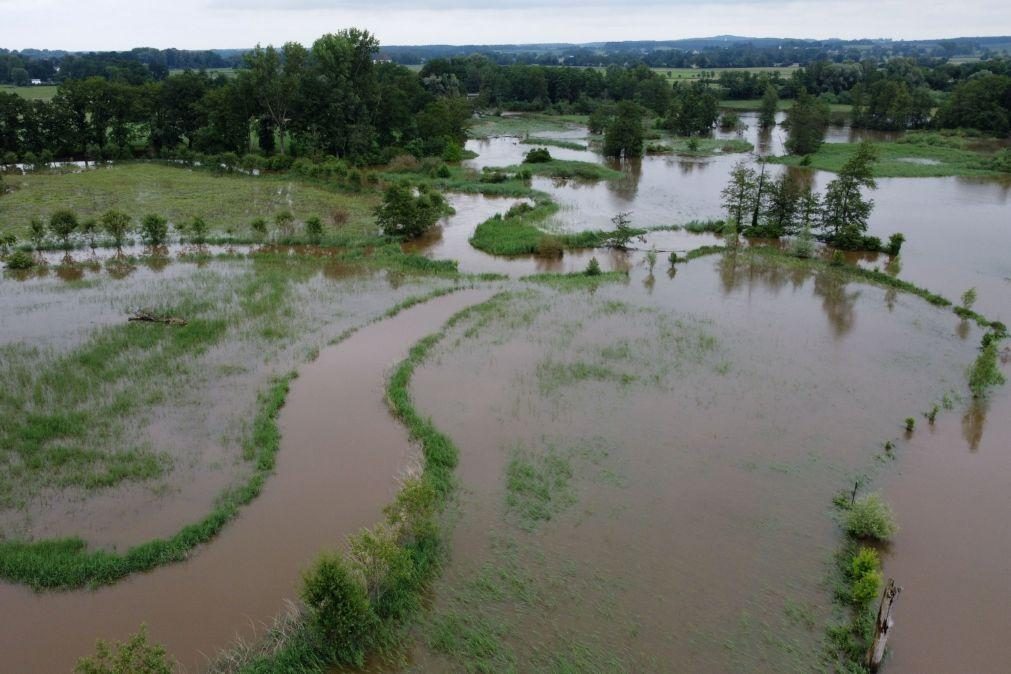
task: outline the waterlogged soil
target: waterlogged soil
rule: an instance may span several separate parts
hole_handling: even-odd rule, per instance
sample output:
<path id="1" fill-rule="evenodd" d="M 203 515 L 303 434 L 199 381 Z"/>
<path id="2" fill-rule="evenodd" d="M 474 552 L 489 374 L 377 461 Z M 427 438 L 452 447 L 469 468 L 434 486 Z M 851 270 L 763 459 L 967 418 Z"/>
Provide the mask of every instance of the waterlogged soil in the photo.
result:
<path id="1" fill-rule="evenodd" d="M 0 585 L 0 649 L 4 671 L 70 671 L 77 658 L 92 651 L 96 638 L 121 640 L 146 622 L 152 639 L 165 645 L 186 669 L 199 668 L 238 634 L 251 639 L 254 627 L 261 626 L 285 609 L 285 602 L 296 597 L 298 575 L 321 550 L 340 547 L 348 534 L 375 523 L 398 488 L 398 478 L 418 460 L 404 428 L 392 420 L 384 400 L 385 378 L 390 367 L 405 356 L 414 342 L 435 331 L 454 313 L 489 296 L 487 291 L 465 290 L 404 311 L 394 318 L 367 326 L 340 344 L 323 350 L 317 360 L 300 370 L 279 420 L 282 442 L 275 475 L 267 481 L 263 491 L 212 543 L 196 551 L 186 563 L 170 565 L 94 591 L 37 594 L 21 586 Z"/>
<path id="2" fill-rule="evenodd" d="M 974 358 L 973 348 L 957 337 L 950 314 L 908 296 L 739 255 L 697 260 L 670 277 L 635 266 L 627 284 L 605 284 L 592 291 L 562 292 L 539 286 L 500 302 L 450 333 L 430 362 L 416 373 L 412 388 L 419 407 L 462 448 L 460 501 L 456 510 L 451 556 L 408 669 L 419 671 L 655 671 L 676 668 L 691 671 L 808 671 L 821 665 L 823 629 L 831 617 L 831 592 L 825 583 L 841 535 L 833 519 L 830 496 L 879 463 L 884 441 L 901 441 L 901 420 L 949 390 L 964 390 L 963 367 Z"/>
<path id="3" fill-rule="evenodd" d="M 8 503 L 0 512 L 0 536 L 30 540 L 78 536 L 94 547 L 122 550 L 155 537 L 170 536 L 185 525 L 204 518 L 224 489 L 246 481 L 254 465 L 243 458 L 243 448 L 258 410 L 257 396 L 273 379 L 294 369 L 347 329 L 368 322 L 407 297 L 427 292 L 446 283 L 407 281 L 394 275 L 311 264 L 304 273 L 295 273 L 268 313 L 249 320 L 232 310 L 243 302 L 235 299 L 258 274 L 256 263 L 248 259 L 199 264 L 175 262 L 157 270 L 140 264 L 128 279 L 115 279 L 100 270 L 83 282 L 68 284 L 54 276 L 3 282 L 0 303 L 4 315 L 17 318 L 1 323 L 0 338 L 6 357 L 19 359 L 24 366 L 41 370 L 88 343 L 97 329 L 126 325 L 128 316 L 138 308 L 171 306 L 188 297 L 211 303 L 210 318 L 227 317 L 231 326 L 224 337 L 204 352 L 182 359 L 169 377 L 129 383 L 147 403 L 117 423 L 113 436 L 94 437 L 95 442 L 134 447 L 161 458 L 162 470 L 154 479 L 127 481 L 103 488 L 37 486 L 30 482 L 8 483 Z M 29 395 L 8 381 L 14 397 Z"/>

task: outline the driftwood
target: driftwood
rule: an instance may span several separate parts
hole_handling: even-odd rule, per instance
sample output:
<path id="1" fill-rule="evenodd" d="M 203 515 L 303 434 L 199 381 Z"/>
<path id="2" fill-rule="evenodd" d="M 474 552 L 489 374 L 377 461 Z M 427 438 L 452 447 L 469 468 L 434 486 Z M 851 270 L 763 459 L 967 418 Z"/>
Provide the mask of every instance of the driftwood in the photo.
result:
<path id="1" fill-rule="evenodd" d="M 157 315 L 147 310 L 138 310 L 133 315 L 128 318 L 128 321 L 146 322 L 159 323 L 174 326 L 184 326 L 188 323 L 185 319 L 177 317 Z"/>
<path id="2" fill-rule="evenodd" d="M 867 664 L 871 672 L 877 672 L 884 657 L 888 637 L 893 625 L 892 613 L 893 605 L 902 588 L 896 586 L 893 578 L 889 580 L 883 593 L 875 624 L 875 634 L 873 642 L 867 656 Z"/>

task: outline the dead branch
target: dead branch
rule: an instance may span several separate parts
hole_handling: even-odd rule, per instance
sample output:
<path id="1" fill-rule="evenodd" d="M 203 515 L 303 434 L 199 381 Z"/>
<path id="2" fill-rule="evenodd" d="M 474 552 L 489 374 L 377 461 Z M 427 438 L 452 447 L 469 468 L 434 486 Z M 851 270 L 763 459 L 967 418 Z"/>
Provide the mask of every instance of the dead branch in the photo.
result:
<path id="1" fill-rule="evenodd" d="M 128 318 L 128 321 L 159 323 L 172 326 L 183 326 L 187 325 L 188 321 L 182 318 L 170 316 L 163 316 L 155 314 L 147 310 L 138 310 L 133 315 Z"/>

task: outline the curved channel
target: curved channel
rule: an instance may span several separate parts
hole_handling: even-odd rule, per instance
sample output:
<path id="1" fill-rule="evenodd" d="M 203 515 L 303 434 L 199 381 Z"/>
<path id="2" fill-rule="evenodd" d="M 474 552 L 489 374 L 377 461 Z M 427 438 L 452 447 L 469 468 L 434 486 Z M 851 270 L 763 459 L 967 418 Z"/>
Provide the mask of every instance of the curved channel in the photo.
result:
<path id="1" fill-rule="evenodd" d="M 283 610 L 286 599 L 294 598 L 299 574 L 321 549 L 336 547 L 350 534 L 381 519 L 381 511 L 398 490 L 398 478 L 414 454 L 406 429 L 393 419 L 383 399 L 386 370 L 405 357 L 414 342 L 439 329 L 454 313 L 488 298 L 490 291 L 465 290 L 429 301 L 383 321 L 365 327 L 341 343 L 323 350 L 317 360 L 301 369 L 279 418 L 281 445 L 276 470 L 257 499 L 211 543 L 197 550 L 191 559 L 96 590 L 38 594 L 22 586 L 0 584 L 0 647 L 6 672 L 71 671 L 78 658 L 93 651 L 96 638 L 122 640 L 146 623 L 152 640 L 164 644 L 186 670 L 199 668 L 244 628 L 248 638 L 252 626 L 266 622 Z"/>

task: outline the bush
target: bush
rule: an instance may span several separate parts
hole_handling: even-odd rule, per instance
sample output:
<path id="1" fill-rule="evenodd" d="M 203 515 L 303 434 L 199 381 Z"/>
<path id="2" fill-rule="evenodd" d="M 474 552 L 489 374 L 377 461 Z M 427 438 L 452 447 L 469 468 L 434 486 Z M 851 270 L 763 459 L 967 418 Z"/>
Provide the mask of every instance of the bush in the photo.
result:
<path id="1" fill-rule="evenodd" d="M 111 210 L 102 215 L 101 222 L 102 228 L 113 240 L 117 248 L 122 246 L 131 227 L 131 220 L 129 216 L 121 211 Z"/>
<path id="2" fill-rule="evenodd" d="M 56 211 L 51 215 L 49 225 L 49 231 L 63 243 L 64 248 L 70 248 L 70 238 L 77 229 L 79 224 L 76 214 L 72 211 L 67 209 L 61 209 Z"/>
<path id="3" fill-rule="evenodd" d="M 122 643 L 117 642 L 111 645 L 102 640 L 98 641 L 95 656 L 81 658 L 74 669 L 77 674 L 171 674 L 176 669 L 163 646 L 148 643 L 146 626 L 142 625 L 140 631 Z"/>
<path id="4" fill-rule="evenodd" d="M 266 238 L 268 229 L 267 221 L 263 217 L 258 217 L 252 221 L 250 226 L 252 231 L 257 238 L 262 241 Z"/>
<path id="5" fill-rule="evenodd" d="M 905 239 L 904 235 L 901 233 L 895 233 L 890 236 L 888 244 L 884 252 L 893 257 L 898 256 L 904 243 Z"/>
<path id="6" fill-rule="evenodd" d="M 351 215 L 347 209 L 340 207 L 336 207 L 331 211 L 330 218 L 331 224 L 336 228 L 341 228 L 349 223 Z"/>
<path id="7" fill-rule="evenodd" d="M 599 276 L 602 272 L 598 261 L 596 257 L 592 257 L 587 266 L 585 273 L 588 276 Z"/>
<path id="8" fill-rule="evenodd" d="M 990 333 L 984 336 L 982 348 L 969 373 L 969 386 L 974 398 L 984 398 L 991 387 L 1002 385 L 1005 381 L 1005 377 L 1001 371 L 998 362 L 998 344 L 1001 338 L 1000 333 Z"/>
<path id="9" fill-rule="evenodd" d="M 861 547 L 853 559 L 851 567 L 851 584 L 850 599 L 854 605 L 861 607 L 870 605 L 879 595 L 883 580 L 880 568 L 880 562 L 879 557 L 875 550 L 865 547 Z"/>
<path id="10" fill-rule="evenodd" d="M 871 494 L 860 499 L 856 500 L 847 513 L 845 525 L 846 532 L 857 538 L 887 541 L 897 530 L 897 526 L 894 520 L 894 516 L 889 506 L 876 494 Z"/>
<path id="11" fill-rule="evenodd" d="M 534 148 L 527 152 L 523 161 L 523 163 L 533 164 L 534 163 L 546 163 L 551 161 L 552 157 L 549 151 L 546 147 L 542 147 L 538 148 Z"/>
<path id="12" fill-rule="evenodd" d="M 384 524 L 371 529 L 366 529 L 350 539 L 350 557 L 364 581 L 367 595 L 376 615 L 380 620 L 401 618 L 418 606 L 414 567 L 409 551 L 398 544 L 396 527 Z"/>
<path id="13" fill-rule="evenodd" d="M 168 234 L 168 224 L 165 218 L 156 214 L 149 214 L 142 219 L 141 226 L 141 237 L 148 246 L 158 246 L 162 245 L 166 242 Z"/>
<path id="14" fill-rule="evenodd" d="M 318 216 L 312 216 L 305 221 L 305 229 L 306 235 L 309 241 L 314 244 L 319 244 L 322 239 L 324 229 L 322 221 Z"/>
<path id="15" fill-rule="evenodd" d="M 336 554 L 323 554 L 304 575 L 300 596 L 309 609 L 311 627 L 326 652 L 327 659 L 335 663 L 362 667 L 370 636 L 377 622 L 377 618 L 370 604 L 366 590 L 344 559 Z"/>
<path id="16" fill-rule="evenodd" d="M 439 193 L 420 188 L 417 195 L 413 194 L 411 189 L 402 185 L 392 185 L 386 191 L 383 202 L 376 210 L 376 220 L 386 235 L 410 238 L 418 237 L 432 227 L 447 210 L 446 202 Z"/>
<path id="17" fill-rule="evenodd" d="M 830 264 L 834 266 L 845 266 L 845 257 L 842 251 L 837 250 L 833 252 L 831 259 Z"/>
<path id="18" fill-rule="evenodd" d="M 564 247 L 561 240 L 557 237 L 549 234 L 544 234 L 538 239 L 536 252 L 539 256 L 551 258 L 561 258 L 564 254 Z"/>
<path id="19" fill-rule="evenodd" d="M 9 255 L 6 260 L 6 268 L 13 270 L 26 270 L 31 268 L 35 265 L 35 261 L 31 254 L 23 251 L 16 251 Z"/>
<path id="20" fill-rule="evenodd" d="M 209 228 L 206 222 L 199 216 L 193 219 L 189 228 L 191 238 L 194 243 L 201 244 L 205 242 L 208 234 Z"/>

